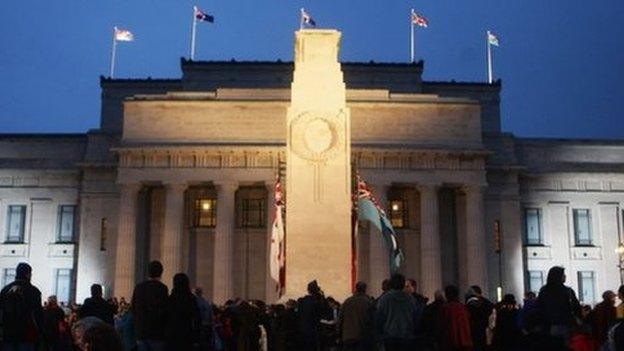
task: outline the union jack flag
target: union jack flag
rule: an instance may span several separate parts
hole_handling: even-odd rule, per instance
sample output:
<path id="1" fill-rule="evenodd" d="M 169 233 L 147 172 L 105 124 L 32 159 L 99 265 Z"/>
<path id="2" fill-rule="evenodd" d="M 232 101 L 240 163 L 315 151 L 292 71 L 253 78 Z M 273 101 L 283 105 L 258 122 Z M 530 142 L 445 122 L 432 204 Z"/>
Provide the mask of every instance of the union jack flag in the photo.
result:
<path id="1" fill-rule="evenodd" d="M 429 23 L 428 19 L 425 17 L 415 12 L 412 12 L 411 20 L 413 24 L 414 24 L 421 27 L 427 28 Z"/>
<path id="2" fill-rule="evenodd" d="M 301 9 L 302 23 L 305 24 L 315 27 L 316 26 L 316 22 L 303 8 Z"/>

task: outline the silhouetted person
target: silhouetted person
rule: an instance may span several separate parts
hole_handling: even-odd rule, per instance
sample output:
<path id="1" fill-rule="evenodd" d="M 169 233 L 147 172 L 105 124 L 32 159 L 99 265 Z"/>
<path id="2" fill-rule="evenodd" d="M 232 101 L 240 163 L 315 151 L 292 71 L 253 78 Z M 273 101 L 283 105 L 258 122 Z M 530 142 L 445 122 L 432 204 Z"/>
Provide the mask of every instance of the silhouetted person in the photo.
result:
<path id="1" fill-rule="evenodd" d="M 60 327 L 65 317 L 63 310 L 59 307 L 56 296 L 53 295 L 49 297 L 43 312 L 44 317 L 43 332 L 45 336 L 45 341 L 47 346 L 47 350 L 56 351 L 62 350 L 61 345 L 61 338 Z"/>
<path id="2" fill-rule="evenodd" d="M 434 301 L 425 307 L 421 325 L 423 326 L 424 340 L 424 345 L 426 350 L 438 350 L 443 340 L 446 336 L 444 334 L 446 327 L 443 315 L 443 310 L 445 303 L 444 293 L 441 291 L 436 291 L 434 294 Z"/>
<path id="3" fill-rule="evenodd" d="M 450 285 L 445 288 L 446 303 L 442 309 L 442 313 L 444 322 L 444 338 L 442 339 L 441 350 L 448 351 L 462 351 L 473 350 L 472 337 L 470 321 L 470 315 L 467 308 L 459 300 L 459 290 L 456 286 Z"/>
<path id="4" fill-rule="evenodd" d="M 345 300 L 340 311 L 338 321 L 338 328 L 344 351 L 361 351 L 370 350 L 373 345 L 373 330 L 374 302 L 366 293 L 367 285 L 363 282 L 356 282 L 355 291 L 353 295 Z"/>
<path id="5" fill-rule="evenodd" d="M 405 350 L 412 350 L 413 348 L 416 336 L 416 326 L 417 304 L 413 296 L 405 291 L 405 278 L 399 274 L 394 274 L 390 280 L 390 291 L 381 296 L 377 302 L 375 317 L 375 325 L 383 343 L 386 351 Z"/>
<path id="6" fill-rule="evenodd" d="M 191 350 L 199 345 L 200 327 L 200 314 L 195 295 L 193 295 L 190 289 L 189 279 L 187 275 L 183 273 L 178 273 L 173 278 L 173 288 L 166 304 L 166 326 L 165 330 L 166 350 L 177 351 Z"/>
<path id="7" fill-rule="evenodd" d="M 200 315 L 201 326 L 200 341 L 200 350 L 206 350 L 210 349 L 209 345 L 211 345 L 212 341 L 213 319 L 214 318 L 213 311 L 213 306 L 211 302 L 204 298 L 202 288 L 196 286 L 194 293 L 196 297 L 198 307 Z"/>
<path id="8" fill-rule="evenodd" d="M 107 324 L 98 324 L 86 329 L 82 337 L 82 343 L 83 347 L 82 350 L 87 351 L 125 351 L 120 337 L 114 328 Z"/>
<path id="9" fill-rule="evenodd" d="M 607 334 L 611 328 L 615 325 L 616 320 L 615 293 L 609 290 L 604 292 L 602 296 L 603 301 L 595 306 L 590 318 L 594 338 L 598 343 L 599 345 L 603 345 L 607 338 Z"/>
<path id="10" fill-rule="evenodd" d="M 321 345 L 321 340 L 320 325 L 321 319 L 327 318 L 331 318 L 331 311 L 325 299 L 322 291 L 315 280 L 308 284 L 307 289 L 308 294 L 297 301 L 298 311 L 298 331 L 300 338 L 300 342 L 299 349 L 304 350 L 318 350 Z"/>
<path id="11" fill-rule="evenodd" d="M 487 346 L 486 331 L 489 322 L 489 318 L 493 311 L 494 305 L 487 299 L 483 297 L 481 288 L 476 285 L 472 285 L 468 291 L 467 295 L 466 306 L 470 314 L 471 330 L 474 350 L 477 351 L 485 350 Z"/>
<path id="12" fill-rule="evenodd" d="M 137 341 L 138 351 L 160 351 L 164 350 L 164 346 L 166 315 L 166 304 L 168 297 L 168 288 L 160 281 L 163 270 L 162 264 L 158 261 L 153 261 L 149 263 L 148 270 L 149 279 L 138 284 L 134 290 L 131 305 L 135 328 L 135 334 Z"/>
<path id="13" fill-rule="evenodd" d="M 35 350 L 37 344 L 43 337 L 43 313 L 41 296 L 41 292 L 34 286 L 30 283 L 32 272 L 31 266 L 26 263 L 19 263 L 16 269 L 16 276 L 15 281 L 4 287 L 0 292 L 0 314 L 2 317 L 2 335 L 3 337 L 2 350 L 11 351 Z"/>
<path id="14" fill-rule="evenodd" d="M 513 294 L 506 294 L 501 302 L 496 307 L 496 320 L 494 330 L 494 345 L 496 346 L 496 350 L 516 350 L 521 337 L 521 333 L 517 322 L 519 309 Z"/>
<path id="15" fill-rule="evenodd" d="M 564 285 L 565 279 L 564 268 L 555 266 L 550 269 L 547 277 L 547 281 L 546 285 L 542 287 L 539 293 L 537 305 L 540 314 L 544 324 L 544 330 L 553 336 L 557 337 L 566 345 L 569 341 L 572 329 L 576 323 L 576 319 L 580 317 L 581 311 L 581 307 L 574 291 L 570 288 Z"/>
<path id="16" fill-rule="evenodd" d="M 78 312 L 78 317 L 81 318 L 92 316 L 98 318 L 104 322 L 112 326 L 114 325 L 114 316 L 115 310 L 113 305 L 112 305 L 103 298 L 103 290 L 101 285 L 97 284 L 93 284 L 91 287 L 91 297 L 86 299 Z"/>

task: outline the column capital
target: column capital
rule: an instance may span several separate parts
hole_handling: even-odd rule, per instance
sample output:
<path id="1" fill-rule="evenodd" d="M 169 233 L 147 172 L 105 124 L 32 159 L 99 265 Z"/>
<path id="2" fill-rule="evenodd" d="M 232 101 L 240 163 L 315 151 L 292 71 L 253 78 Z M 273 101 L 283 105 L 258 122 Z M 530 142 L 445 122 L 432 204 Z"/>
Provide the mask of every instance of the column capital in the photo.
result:
<path id="1" fill-rule="evenodd" d="M 482 184 L 464 184 L 458 189 L 467 195 L 470 194 L 479 194 L 485 192 L 485 190 L 487 186 Z"/>
<path id="2" fill-rule="evenodd" d="M 143 184 L 139 182 L 119 182 L 121 183 L 117 183 L 118 186 L 121 190 L 126 191 L 134 191 L 138 192 L 143 186 Z"/>
<path id="3" fill-rule="evenodd" d="M 169 191 L 177 191 L 181 192 L 185 191 L 188 187 L 188 183 L 184 182 L 165 182 L 164 185 L 168 192 Z"/>
<path id="4" fill-rule="evenodd" d="M 432 192 L 437 192 L 441 186 L 441 184 L 439 183 L 420 183 L 415 186 L 418 191 L 422 193 L 423 192 L 431 191 Z"/>
<path id="5" fill-rule="evenodd" d="M 229 180 L 224 180 L 222 181 L 213 181 L 214 186 L 219 190 L 229 190 L 233 191 L 239 188 L 239 181 Z"/>

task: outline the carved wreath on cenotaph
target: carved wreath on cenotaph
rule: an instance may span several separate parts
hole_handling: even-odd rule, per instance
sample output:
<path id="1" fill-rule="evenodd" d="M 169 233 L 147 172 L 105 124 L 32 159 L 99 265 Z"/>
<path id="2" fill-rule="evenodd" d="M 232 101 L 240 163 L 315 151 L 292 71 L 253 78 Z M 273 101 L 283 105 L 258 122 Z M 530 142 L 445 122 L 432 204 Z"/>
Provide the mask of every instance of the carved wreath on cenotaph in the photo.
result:
<path id="1" fill-rule="evenodd" d="M 320 162 L 328 160 L 334 157 L 342 144 L 344 143 L 343 138 L 338 132 L 343 126 L 342 111 L 335 115 L 324 112 L 303 112 L 296 117 L 291 124 L 291 143 L 293 151 L 300 157 L 310 161 Z"/>

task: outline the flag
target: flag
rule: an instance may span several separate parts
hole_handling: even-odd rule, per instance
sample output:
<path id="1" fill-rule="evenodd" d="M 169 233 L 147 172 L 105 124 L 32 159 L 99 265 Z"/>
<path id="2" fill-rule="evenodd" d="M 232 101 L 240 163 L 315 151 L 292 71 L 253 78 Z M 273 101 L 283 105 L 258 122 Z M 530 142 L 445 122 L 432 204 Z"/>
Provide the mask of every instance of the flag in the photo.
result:
<path id="1" fill-rule="evenodd" d="M 496 35 L 489 31 L 487 32 L 488 42 L 489 44 L 494 46 L 499 47 L 499 39 Z"/>
<path id="2" fill-rule="evenodd" d="M 282 188 L 279 174 L 277 174 L 274 190 L 274 212 L 271 236 L 270 251 L 270 275 L 275 283 L 276 291 L 280 297 L 284 294 L 285 282 L 285 234 L 282 215 L 284 205 Z"/>
<path id="3" fill-rule="evenodd" d="M 428 23 L 429 23 L 428 19 L 421 15 L 415 12 L 412 12 L 412 23 L 418 26 L 426 28 L 428 27 Z"/>
<path id="4" fill-rule="evenodd" d="M 133 41 L 134 37 L 132 33 L 128 30 L 122 29 L 116 27 L 114 28 L 115 32 L 114 34 L 115 41 Z"/>
<path id="5" fill-rule="evenodd" d="M 208 14 L 204 12 L 196 6 L 194 6 L 194 16 L 196 21 L 204 21 L 210 23 L 214 23 L 214 16 Z"/>
<path id="6" fill-rule="evenodd" d="M 365 181 L 361 179 L 359 175 L 356 176 L 357 186 L 357 207 L 359 219 L 367 220 L 381 232 L 386 243 L 388 249 L 391 273 L 396 273 L 403 263 L 404 259 L 404 255 L 398 244 L 396 233 L 391 223 L 382 207 L 375 198 L 369 188 Z"/>
<path id="7" fill-rule="evenodd" d="M 303 9 L 301 9 L 302 23 L 305 24 L 315 27 L 316 25 L 316 23 L 314 19 Z"/>

